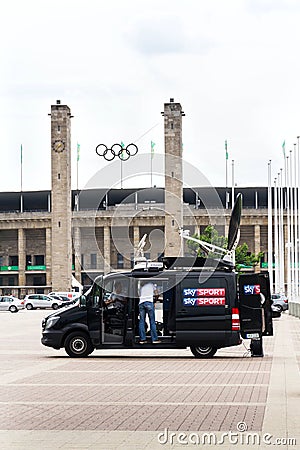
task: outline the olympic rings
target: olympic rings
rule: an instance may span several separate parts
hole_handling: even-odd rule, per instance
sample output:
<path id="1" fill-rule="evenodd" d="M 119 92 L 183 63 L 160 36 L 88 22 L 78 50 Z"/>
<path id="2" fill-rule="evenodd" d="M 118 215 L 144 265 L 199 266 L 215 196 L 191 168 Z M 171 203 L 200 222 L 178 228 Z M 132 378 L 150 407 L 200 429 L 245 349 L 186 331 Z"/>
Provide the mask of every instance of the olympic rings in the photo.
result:
<path id="1" fill-rule="evenodd" d="M 98 155 L 103 157 L 108 161 L 112 161 L 115 157 L 119 157 L 120 160 L 124 161 L 128 160 L 131 156 L 135 156 L 138 151 L 138 147 L 134 144 L 132 143 L 128 145 L 124 149 L 121 144 L 115 144 L 110 148 L 109 148 L 104 144 L 98 144 L 95 150 Z"/>

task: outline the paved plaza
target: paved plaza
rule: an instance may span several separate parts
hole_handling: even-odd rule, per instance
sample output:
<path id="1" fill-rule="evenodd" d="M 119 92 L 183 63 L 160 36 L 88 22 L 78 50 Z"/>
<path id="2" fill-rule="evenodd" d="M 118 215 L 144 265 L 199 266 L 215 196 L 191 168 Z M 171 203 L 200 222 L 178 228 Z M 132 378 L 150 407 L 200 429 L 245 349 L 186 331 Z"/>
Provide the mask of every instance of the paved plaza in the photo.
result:
<path id="1" fill-rule="evenodd" d="M 148 449 L 181 448 L 212 448 L 216 445 L 219 449 L 264 448 L 300 448 L 300 320 L 285 314 L 279 319 L 274 319 L 275 337 L 264 339 L 265 358 L 251 358 L 248 351 L 249 341 L 238 347 L 219 350 L 214 358 L 207 360 L 196 360 L 188 350 L 162 350 L 96 351 L 87 359 L 70 359 L 63 350 L 55 351 L 40 344 L 42 318 L 50 311 L 32 311 L 24 311 L 14 314 L 4 312 L 0 314 L 0 415 L 0 450 L 13 449 Z M 206 440 L 206 445 L 200 445 L 207 432 Z"/>

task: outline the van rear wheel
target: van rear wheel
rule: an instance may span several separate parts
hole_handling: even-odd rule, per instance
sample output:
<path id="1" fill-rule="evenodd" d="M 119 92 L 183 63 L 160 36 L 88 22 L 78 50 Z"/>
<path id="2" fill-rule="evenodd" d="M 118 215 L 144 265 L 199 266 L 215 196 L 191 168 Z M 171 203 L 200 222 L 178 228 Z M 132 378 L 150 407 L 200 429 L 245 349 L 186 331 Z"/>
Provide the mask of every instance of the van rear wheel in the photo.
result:
<path id="1" fill-rule="evenodd" d="M 79 332 L 74 332 L 67 336 L 67 337 L 65 341 L 65 350 L 67 354 L 71 357 L 87 357 L 94 349 L 91 342 L 89 338 L 85 333 Z"/>
<path id="2" fill-rule="evenodd" d="M 196 358 L 210 358 L 214 356 L 217 350 L 217 348 L 209 346 L 192 346 L 190 347 L 191 351 Z"/>

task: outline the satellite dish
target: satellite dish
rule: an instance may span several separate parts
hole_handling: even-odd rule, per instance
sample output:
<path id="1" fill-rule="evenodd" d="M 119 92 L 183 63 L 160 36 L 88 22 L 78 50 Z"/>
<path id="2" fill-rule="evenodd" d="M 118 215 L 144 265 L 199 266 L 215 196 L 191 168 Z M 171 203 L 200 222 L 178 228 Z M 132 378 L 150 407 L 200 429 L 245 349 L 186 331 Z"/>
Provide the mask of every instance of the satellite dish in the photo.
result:
<path id="1" fill-rule="evenodd" d="M 144 251 L 143 250 L 145 246 L 146 242 L 147 234 L 144 234 L 140 241 L 139 242 L 137 247 L 135 251 L 135 258 L 142 257 L 143 259 L 144 255 Z"/>
<path id="2" fill-rule="evenodd" d="M 228 251 L 231 251 L 238 242 L 239 240 L 239 231 L 242 209 L 242 195 L 240 192 L 237 196 L 231 215 L 228 234 L 228 243 L 227 247 Z"/>

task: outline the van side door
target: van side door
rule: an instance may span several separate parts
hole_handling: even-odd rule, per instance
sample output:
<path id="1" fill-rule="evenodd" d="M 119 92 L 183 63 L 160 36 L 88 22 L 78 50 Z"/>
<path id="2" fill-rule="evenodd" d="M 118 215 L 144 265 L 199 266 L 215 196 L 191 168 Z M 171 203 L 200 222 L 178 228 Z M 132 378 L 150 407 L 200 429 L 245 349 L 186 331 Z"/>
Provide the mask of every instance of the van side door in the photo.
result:
<path id="1" fill-rule="evenodd" d="M 235 306 L 236 291 L 235 286 L 235 274 L 219 275 L 196 272 L 192 272 L 177 284 L 176 305 L 176 344 L 199 345 L 203 343 L 218 346 L 223 346 L 225 341 L 231 333 L 231 308 Z"/>
<path id="2" fill-rule="evenodd" d="M 103 295 L 102 290 L 102 280 L 94 284 L 92 289 L 90 293 L 88 294 L 86 302 L 87 316 L 87 324 L 89 332 L 90 337 L 93 344 L 96 348 L 100 345 L 101 341 L 101 317 L 102 313 L 101 309 L 102 295 Z"/>

